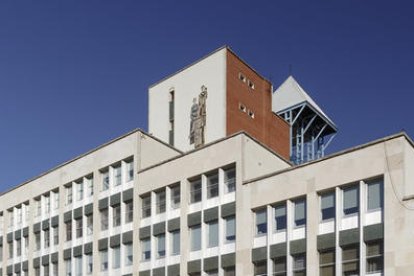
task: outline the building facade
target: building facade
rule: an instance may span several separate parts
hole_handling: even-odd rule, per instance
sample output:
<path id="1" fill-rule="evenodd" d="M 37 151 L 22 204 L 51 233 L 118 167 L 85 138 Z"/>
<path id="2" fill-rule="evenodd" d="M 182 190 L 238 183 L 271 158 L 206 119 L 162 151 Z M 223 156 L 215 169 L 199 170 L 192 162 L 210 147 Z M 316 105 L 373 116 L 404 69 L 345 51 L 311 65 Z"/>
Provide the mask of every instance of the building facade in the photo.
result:
<path id="1" fill-rule="evenodd" d="M 0 275 L 14 276 L 23 275 L 131 275 L 138 276 L 218 275 L 222 276 L 243 275 L 376 275 L 412 275 L 414 268 L 414 171 L 414 144 L 404 132 L 298 165 L 289 161 L 289 134 L 279 149 L 271 145 L 289 132 L 289 125 L 275 114 L 271 114 L 283 127 L 283 135 L 271 142 L 261 132 L 250 129 L 257 117 L 249 118 L 245 132 L 243 120 L 226 117 L 246 115 L 243 110 L 233 116 L 228 106 L 213 113 L 221 118 L 216 131 L 211 131 L 210 118 L 211 110 L 195 113 L 191 122 L 191 101 L 199 96 L 199 91 L 189 96 L 190 103 L 179 107 L 186 97 L 177 81 L 173 86 L 168 83 L 150 92 L 150 114 L 154 112 L 151 100 L 164 93 L 159 123 L 150 115 L 150 130 L 155 136 L 136 130 L 61 165 L 0 195 Z M 185 110 L 185 118 L 173 111 L 174 128 L 182 124 L 187 131 L 175 129 L 173 141 L 169 136 L 171 120 L 168 107 L 173 98 L 175 102 L 174 110 Z M 229 97 L 229 89 L 222 87 L 222 95 L 213 95 L 213 79 L 202 83 L 207 89 L 207 99 Z M 225 47 L 205 59 L 214 58 L 229 63 L 233 54 Z M 188 136 L 194 122 L 194 143 L 204 142 L 194 149 Z M 254 81 L 255 90 L 260 84 L 241 67 L 245 77 Z M 238 85 L 244 84 L 237 70 L 230 74 L 237 77 Z M 208 108 L 214 104 L 201 99 L 200 103 Z M 216 70 L 224 79 L 228 72 Z M 203 91 L 198 83 L 193 87 Z M 204 139 L 198 141 L 204 130 Z"/>

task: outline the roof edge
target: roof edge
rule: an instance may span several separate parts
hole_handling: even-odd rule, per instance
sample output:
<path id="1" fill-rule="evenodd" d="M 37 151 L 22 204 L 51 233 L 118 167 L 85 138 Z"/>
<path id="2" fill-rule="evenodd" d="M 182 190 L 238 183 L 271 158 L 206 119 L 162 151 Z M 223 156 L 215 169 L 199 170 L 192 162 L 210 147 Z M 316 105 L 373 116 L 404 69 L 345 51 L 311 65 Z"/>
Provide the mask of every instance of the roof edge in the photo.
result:
<path id="1" fill-rule="evenodd" d="M 392 140 L 397 138 L 404 137 L 410 145 L 414 148 L 414 144 L 413 140 L 409 137 L 405 131 L 401 131 L 401 132 L 381 138 L 359 145 L 346 149 L 340 151 L 329 155 L 319 159 L 305 163 L 292 167 L 283 169 L 279 171 L 263 175 L 258 177 L 243 181 L 243 185 L 258 181 L 267 178 L 271 177 L 293 170 L 298 169 L 321 162 L 340 156 L 346 154 L 382 143 Z"/>

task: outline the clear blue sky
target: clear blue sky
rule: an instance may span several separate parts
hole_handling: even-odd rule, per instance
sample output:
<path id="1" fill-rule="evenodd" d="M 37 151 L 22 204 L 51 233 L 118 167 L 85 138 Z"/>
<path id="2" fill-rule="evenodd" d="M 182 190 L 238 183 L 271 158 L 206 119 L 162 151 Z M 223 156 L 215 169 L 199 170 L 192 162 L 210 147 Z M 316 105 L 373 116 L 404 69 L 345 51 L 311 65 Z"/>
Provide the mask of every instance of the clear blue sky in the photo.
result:
<path id="1" fill-rule="evenodd" d="M 293 65 L 293 75 L 336 123 L 340 133 L 331 145 L 330 152 L 361 144 L 405 129 L 409 135 L 414 135 L 413 115 L 414 25 L 412 1 L 380 1 L 376 0 L 318 1 L 134 1 L 130 0 L 114 1 L 23 1 L 1 0 L 0 8 L 0 191 L 6 190 L 59 164 L 135 128 L 147 129 L 147 86 L 221 46 L 226 44 L 277 86 L 288 76 L 289 63 Z"/>

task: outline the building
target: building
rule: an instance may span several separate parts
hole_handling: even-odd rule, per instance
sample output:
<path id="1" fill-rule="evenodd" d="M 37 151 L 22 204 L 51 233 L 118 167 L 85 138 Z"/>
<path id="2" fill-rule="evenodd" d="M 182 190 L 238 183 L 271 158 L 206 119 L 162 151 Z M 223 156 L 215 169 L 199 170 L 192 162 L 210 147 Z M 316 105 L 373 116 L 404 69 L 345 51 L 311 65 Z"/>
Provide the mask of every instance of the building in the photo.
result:
<path id="1" fill-rule="evenodd" d="M 214 275 L 411 275 L 414 268 L 414 174 L 414 144 L 404 132 L 324 157 L 318 133 L 324 136 L 334 135 L 336 128 L 332 122 L 304 91 L 281 99 L 291 103 L 281 107 L 275 98 L 270 82 L 261 77 L 226 47 L 150 88 L 149 134 L 141 130 L 135 130 L 59 166 L 0 195 L 0 251 L 1 275 L 137 275 L 141 276 Z M 290 78 L 276 92 L 298 89 L 295 79 Z M 209 63 L 215 59 L 219 60 L 221 71 Z M 288 159 L 294 155 L 303 158 L 296 164 Z M 246 85 L 245 90 L 230 89 L 231 85 Z M 249 80 L 254 83 L 254 91 L 250 91 Z M 299 118 L 304 126 L 295 128 Z M 203 73 L 212 80 L 205 80 L 199 75 Z M 185 90 L 187 78 L 192 88 Z M 212 71 L 219 75 L 211 78 Z M 233 69 L 228 64 L 238 64 Z M 256 104 L 257 97 L 263 100 Z"/>

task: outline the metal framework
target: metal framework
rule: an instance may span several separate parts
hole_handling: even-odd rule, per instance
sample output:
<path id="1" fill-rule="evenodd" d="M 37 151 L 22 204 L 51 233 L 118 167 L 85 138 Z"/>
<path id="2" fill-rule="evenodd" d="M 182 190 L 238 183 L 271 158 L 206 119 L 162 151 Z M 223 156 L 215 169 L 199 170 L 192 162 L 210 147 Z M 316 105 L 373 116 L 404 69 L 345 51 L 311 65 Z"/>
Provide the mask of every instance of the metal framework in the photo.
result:
<path id="1" fill-rule="evenodd" d="M 290 160 L 296 164 L 299 164 L 320 158 L 324 156 L 325 150 L 329 145 L 335 136 L 337 132 L 335 125 L 327 118 L 321 114 L 307 102 L 304 102 L 277 113 L 278 115 L 285 119 L 290 125 Z"/>

